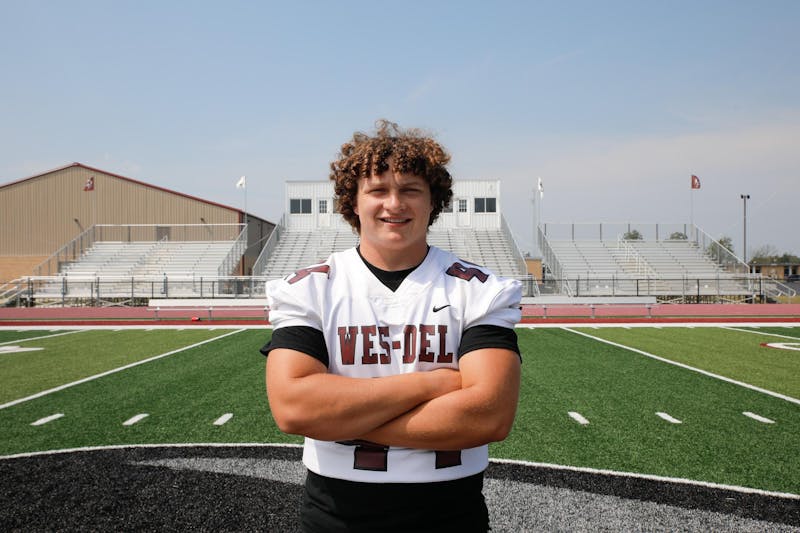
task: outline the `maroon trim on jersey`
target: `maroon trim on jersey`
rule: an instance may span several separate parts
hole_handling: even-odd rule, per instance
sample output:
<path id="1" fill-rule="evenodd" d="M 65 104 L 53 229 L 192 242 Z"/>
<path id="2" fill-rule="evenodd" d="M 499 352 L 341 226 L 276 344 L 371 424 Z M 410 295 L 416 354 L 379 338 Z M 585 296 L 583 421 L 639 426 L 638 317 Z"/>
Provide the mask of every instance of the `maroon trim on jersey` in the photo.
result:
<path id="1" fill-rule="evenodd" d="M 330 265 L 318 265 L 305 268 L 301 269 L 295 272 L 292 277 L 287 280 L 288 284 L 293 284 L 303 279 L 312 273 L 323 273 L 330 277 Z"/>
<path id="2" fill-rule="evenodd" d="M 446 270 L 446 274 L 468 281 L 470 281 L 474 278 L 477 278 L 481 283 L 485 283 L 488 279 L 488 274 L 477 268 L 473 267 L 466 267 L 457 261 Z"/>
<path id="3" fill-rule="evenodd" d="M 435 468 L 438 469 L 460 466 L 462 463 L 461 454 L 461 450 L 453 450 L 449 451 L 435 451 Z"/>
<path id="4" fill-rule="evenodd" d="M 389 447 L 384 445 L 364 440 L 351 440 L 349 441 L 340 441 L 336 442 L 343 445 L 354 446 L 354 458 L 353 469 L 357 470 L 380 471 L 388 471 L 388 455 Z"/>

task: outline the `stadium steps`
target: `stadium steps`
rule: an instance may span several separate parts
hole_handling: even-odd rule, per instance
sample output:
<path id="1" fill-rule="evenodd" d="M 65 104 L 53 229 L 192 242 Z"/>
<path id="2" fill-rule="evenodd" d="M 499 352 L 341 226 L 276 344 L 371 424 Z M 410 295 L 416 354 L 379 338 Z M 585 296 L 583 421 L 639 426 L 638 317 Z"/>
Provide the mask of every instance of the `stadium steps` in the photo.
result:
<path id="1" fill-rule="evenodd" d="M 350 229 L 309 231 L 289 230 L 284 231 L 278 244 L 266 262 L 265 272 L 266 278 L 273 279 L 283 277 L 303 267 L 324 261 L 331 253 L 344 250 L 357 244 L 358 238 Z M 428 243 L 453 253 L 465 261 L 486 267 L 498 274 L 508 276 L 519 276 L 524 274 L 513 260 L 514 243 L 508 241 L 500 230 L 479 230 L 471 228 L 458 228 L 456 229 L 430 229 L 428 235 Z"/>
<path id="2" fill-rule="evenodd" d="M 550 240 L 550 247 L 561 265 L 564 275 L 570 282 L 574 293 L 582 295 L 633 295 L 644 293 L 675 297 L 698 293 L 737 296 L 747 293 L 746 287 L 727 273 L 692 241 L 661 241 L 628 240 L 623 247 L 618 241 L 582 240 Z"/>
<path id="3" fill-rule="evenodd" d="M 100 278 L 102 283 L 102 294 L 108 297 L 129 297 L 132 291 L 138 288 L 137 292 L 149 292 L 142 288 L 156 283 L 155 279 L 172 278 L 170 285 L 183 296 L 194 296 L 200 279 L 217 277 L 220 269 L 236 241 L 172 241 L 116 242 L 101 241 L 96 243 L 78 260 L 61 266 L 59 277 L 65 278 L 71 295 L 84 291 L 87 298 L 92 296 L 89 283 Z M 58 280 L 47 283 L 37 290 L 37 298 L 60 298 L 64 281 Z M 185 283 L 178 282 L 182 278 L 186 278 Z"/>

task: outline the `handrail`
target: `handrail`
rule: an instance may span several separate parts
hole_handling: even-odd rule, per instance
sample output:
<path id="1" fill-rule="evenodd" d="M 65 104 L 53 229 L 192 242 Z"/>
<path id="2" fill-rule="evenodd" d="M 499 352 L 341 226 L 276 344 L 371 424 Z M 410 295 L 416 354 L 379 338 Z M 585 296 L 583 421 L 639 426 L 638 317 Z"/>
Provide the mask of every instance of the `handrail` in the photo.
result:
<path id="1" fill-rule="evenodd" d="M 247 246 L 248 229 L 248 225 L 241 225 L 243 226 L 240 232 L 226 257 L 218 269 L 218 274 L 222 276 L 230 275 L 241 259 Z"/>
<path id="2" fill-rule="evenodd" d="M 626 262 L 632 256 L 635 260 L 636 270 L 636 274 L 643 274 L 650 278 L 656 278 L 659 276 L 647 261 L 632 245 L 629 240 L 625 239 L 623 235 L 617 235 L 617 244 L 618 250 L 621 246 L 625 252 L 625 258 Z"/>
<path id="3" fill-rule="evenodd" d="M 546 264 L 549 268 L 551 273 L 556 280 L 561 280 L 561 291 L 571 297 L 573 292 L 569 282 L 563 276 L 563 267 L 555 252 L 552 248 L 546 235 L 540 225 L 537 229 L 537 239 L 540 251 L 542 255 L 543 269 Z"/>
<path id="4" fill-rule="evenodd" d="M 527 273 L 527 264 L 514 236 L 504 216 L 501 215 L 501 230 L 506 240 L 512 242 L 514 247 L 513 250 L 513 260 L 517 267 L 520 274 L 524 274 Z"/>
<path id="5" fill-rule="evenodd" d="M 712 259 L 723 269 L 729 272 L 742 274 L 750 272 L 750 268 L 746 263 L 733 253 L 727 249 L 701 229 L 694 224 L 692 228 L 694 235 L 694 242 L 705 251 L 708 256 Z"/>
<path id="6" fill-rule="evenodd" d="M 264 275 L 268 259 L 276 247 L 286 229 L 286 215 L 284 214 L 277 225 L 273 229 L 263 247 L 253 266 L 253 275 Z"/>
<path id="7" fill-rule="evenodd" d="M 85 230 L 73 239 L 64 245 L 42 262 L 33 268 L 34 275 L 48 275 L 59 272 L 62 255 L 65 261 L 77 259 L 94 244 L 97 226 L 92 226 Z M 42 273 L 45 266 L 47 269 L 47 274 Z M 51 268 L 53 260 L 55 263 L 55 269 Z M 84 244 L 85 239 L 88 243 Z"/>
<path id="8" fill-rule="evenodd" d="M 263 297 L 268 276 L 209 276 L 199 277 L 195 274 L 165 274 L 134 276 L 117 275 L 113 276 L 82 275 L 32 276 L 15 280 L 13 287 L 6 285 L 0 296 L 17 299 L 17 303 L 41 305 L 87 305 L 138 305 L 150 298 L 250 298 Z M 551 276 L 544 280 L 541 291 L 536 281 L 529 275 L 511 277 L 520 281 L 527 296 L 537 296 L 541 294 L 559 294 L 569 297 L 599 297 L 652 296 L 663 302 L 688 301 L 722 302 L 729 301 L 765 301 L 778 295 L 774 290 L 786 290 L 785 295 L 793 295 L 778 282 L 757 274 L 748 275 L 721 274 L 700 278 L 621 278 L 613 275 L 572 278 L 559 278 Z"/>
<path id="9" fill-rule="evenodd" d="M 73 261 L 79 258 L 97 242 L 111 241 L 132 242 L 171 240 L 201 241 L 210 240 L 233 240 L 240 230 L 236 230 L 244 224 L 232 223 L 222 223 L 220 224 L 102 224 L 94 225 L 82 232 L 64 245 L 32 270 L 35 275 L 51 275 L 59 272 L 62 262 Z"/>

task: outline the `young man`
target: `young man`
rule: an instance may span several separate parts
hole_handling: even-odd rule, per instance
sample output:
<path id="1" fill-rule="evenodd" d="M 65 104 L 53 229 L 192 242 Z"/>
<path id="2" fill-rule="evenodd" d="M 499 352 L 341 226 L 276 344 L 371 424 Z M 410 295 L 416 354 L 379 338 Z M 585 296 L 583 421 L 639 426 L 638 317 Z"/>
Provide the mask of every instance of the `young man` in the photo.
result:
<path id="1" fill-rule="evenodd" d="M 450 157 L 437 142 L 415 130 L 402 131 L 395 124 L 381 121 L 374 137 L 356 132 L 331 165 L 338 210 L 359 234 L 359 245 L 266 286 L 274 335 L 262 351 L 267 356 L 267 392 L 272 413 L 281 431 L 305 436 L 303 462 L 309 468 L 300 520 L 303 531 L 488 531 L 488 513 L 482 493 L 483 473 L 488 464 L 488 443 L 504 439 L 512 428 L 518 397 L 521 364 L 514 326 L 520 319 L 521 283 L 503 278 L 426 243 L 427 229 L 452 198 L 452 179 L 446 167 Z"/>

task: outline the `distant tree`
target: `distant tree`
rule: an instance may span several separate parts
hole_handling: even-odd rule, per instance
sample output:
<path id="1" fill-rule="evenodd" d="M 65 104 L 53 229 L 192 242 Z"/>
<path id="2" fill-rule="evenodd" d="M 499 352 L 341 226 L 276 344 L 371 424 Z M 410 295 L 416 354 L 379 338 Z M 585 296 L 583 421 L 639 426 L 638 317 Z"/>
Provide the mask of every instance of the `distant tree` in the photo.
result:
<path id="1" fill-rule="evenodd" d="M 731 255 L 724 253 L 726 251 L 735 256 L 732 240 L 729 236 L 721 236 L 717 241 L 708 246 L 707 251 L 712 258 L 724 264 L 735 263 L 737 262 L 729 256 Z"/>
<path id="2" fill-rule="evenodd" d="M 669 237 L 670 240 L 687 240 L 688 238 L 686 234 L 682 232 L 673 232 Z"/>
<path id="3" fill-rule="evenodd" d="M 767 264 L 772 263 L 776 263 L 780 255 L 778 249 L 774 246 L 770 244 L 765 244 L 760 246 L 751 252 L 752 262 L 755 263 Z"/>
<path id="4" fill-rule="evenodd" d="M 728 236 L 721 236 L 717 241 L 721 247 L 727 250 L 732 253 L 734 253 L 734 249 L 733 245 L 732 238 Z"/>
<path id="5" fill-rule="evenodd" d="M 770 244 L 765 244 L 755 249 L 752 253 L 752 263 L 765 264 L 791 264 L 800 263 L 800 257 L 787 252 L 781 254 L 776 247 Z"/>
<path id="6" fill-rule="evenodd" d="M 627 231 L 623 236 L 623 239 L 628 240 L 641 240 L 644 238 L 643 237 L 639 231 L 635 229 Z"/>

